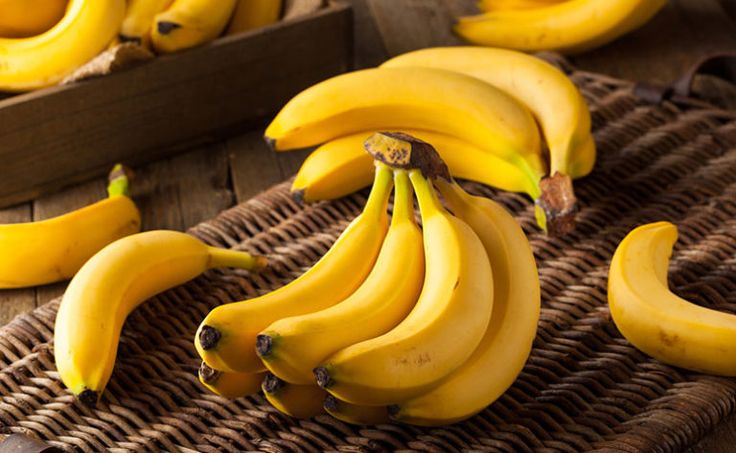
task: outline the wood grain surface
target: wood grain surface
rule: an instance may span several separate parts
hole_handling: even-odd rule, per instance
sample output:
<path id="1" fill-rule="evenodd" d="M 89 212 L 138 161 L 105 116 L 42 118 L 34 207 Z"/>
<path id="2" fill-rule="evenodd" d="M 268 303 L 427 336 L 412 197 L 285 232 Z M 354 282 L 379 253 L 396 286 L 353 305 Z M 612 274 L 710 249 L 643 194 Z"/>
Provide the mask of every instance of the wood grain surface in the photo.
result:
<path id="1" fill-rule="evenodd" d="M 305 156 L 304 152 L 275 154 L 261 140 L 262 130 L 255 130 L 206 146 L 197 146 L 178 156 L 157 161 L 138 168 L 133 183 L 133 194 L 143 213 L 143 225 L 145 229 L 168 228 L 183 230 L 238 202 L 244 201 L 273 184 L 292 176 Z M 736 3 L 731 0 L 670 0 L 669 4 L 646 26 L 604 47 L 572 58 L 573 63 L 581 68 L 629 79 L 668 84 L 700 57 L 715 51 L 736 51 Z M 474 12 L 474 0 L 351 0 L 354 11 L 354 55 L 356 68 L 376 65 L 389 56 L 413 49 L 435 45 L 459 44 L 458 39 L 449 32 L 454 16 Z M 0 222 L 5 223 L 43 219 L 81 206 L 104 196 L 104 180 L 98 179 L 33 201 L 0 211 Z M 64 283 L 40 288 L 0 292 L 0 322 L 6 322 L 16 315 L 45 302 L 63 291 Z M 731 417 L 691 449 L 692 453 L 723 453 L 736 451 L 736 418 Z M 702 77 L 696 85 L 699 95 L 736 109 L 736 98 L 733 86 Z"/>

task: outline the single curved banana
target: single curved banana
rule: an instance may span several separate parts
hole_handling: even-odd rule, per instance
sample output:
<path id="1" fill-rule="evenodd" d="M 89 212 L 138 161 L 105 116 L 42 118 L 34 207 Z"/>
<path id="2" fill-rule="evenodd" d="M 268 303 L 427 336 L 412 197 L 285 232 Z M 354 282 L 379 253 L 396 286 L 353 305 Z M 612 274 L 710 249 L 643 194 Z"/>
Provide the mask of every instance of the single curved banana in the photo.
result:
<path id="1" fill-rule="evenodd" d="M 374 185 L 363 212 L 351 223 L 326 254 L 311 268 L 299 277 L 283 287 L 254 299 L 223 305 L 212 310 L 202 322 L 195 337 L 195 347 L 204 361 L 213 368 L 228 371 L 257 372 L 265 369 L 255 350 L 257 334 L 278 319 L 318 311 L 338 303 L 354 292 L 363 282 L 373 267 L 388 228 L 387 204 L 392 185 L 392 171 L 384 165 L 378 165 Z"/>
<path id="2" fill-rule="evenodd" d="M 611 261 L 608 283 L 608 301 L 611 314 L 616 325 L 625 338 L 643 352 L 665 363 L 699 372 L 736 377 L 736 316 L 694 304 L 673 294 L 668 286 L 668 266 L 673 247 L 678 235 L 676 226 L 668 222 L 657 222 L 640 226 L 629 233 L 619 245 Z"/>
<path id="3" fill-rule="evenodd" d="M 327 394 L 324 390 L 314 384 L 306 385 L 300 385 L 290 384 L 282 380 L 270 373 L 266 373 L 266 376 L 262 384 L 262 389 L 266 398 L 272 406 L 287 415 L 300 419 L 308 419 L 324 413 L 323 402 Z"/>
<path id="4" fill-rule="evenodd" d="M 537 181 L 548 172 L 540 152 L 540 136 L 535 122 L 529 110 L 506 93 L 478 79 L 449 71 L 429 68 L 378 68 L 358 71 L 337 76 L 317 84 L 303 91 L 288 102 L 265 130 L 266 139 L 276 151 L 316 145 L 340 137 L 364 131 L 406 129 L 427 130 L 457 137 L 495 154 L 516 166 Z"/>
<path id="5" fill-rule="evenodd" d="M 451 70 L 478 78 L 513 96 L 528 107 L 541 127 L 549 151 L 551 176 L 558 172 L 573 178 L 579 178 L 589 173 L 595 160 L 595 148 L 591 136 L 591 118 L 585 101 L 577 88 L 564 73 L 552 65 L 536 57 L 512 50 L 480 47 L 438 47 L 414 51 L 393 58 L 384 63 L 381 67 L 426 67 Z M 577 156 L 582 153 L 589 153 L 593 156 Z"/>
<path id="6" fill-rule="evenodd" d="M 490 323 L 481 342 L 469 359 L 447 377 L 441 384 L 422 395 L 389 408 L 392 418 L 409 424 L 437 426 L 458 422 L 479 412 L 498 398 L 510 387 L 524 366 L 535 338 L 540 311 L 540 288 L 537 270 L 532 250 L 522 229 L 511 215 L 501 206 L 487 198 L 471 196 L 454 183 L 438 179 L 436 183 L 451 210 L 477 233 L 489 257 L 493 271 L 494 285 L 494 303 Z"/>
<path id="7" fill-rule="evenodd" d="M 198 372 L 200 382 L 209 390 L 218 395 L 229 399 L 233 399 L 258 393 L 261 388 L 261 384 L 265 376 L 265 373 L 232 373 L 219 371 L 211 368 L 202 362 Z"/>
<path id="8" fill-rule="evenodd" d="M 278 21 L 281 15 L 283 0 L 238 0 L 230 22 L 227 29 L 226 34 L 229 35 L 235 34 L 269 25 Z"/>
<path id="9" fill-rule="evenodd" d="M 174 0 L 172 5 L 166 11 L 156 14 L 151 32 L 151 38 L 154 49 L 161 53 L 169 53 L 197 46 L 214 40 L 224 31 L 232 15 L 236 5 L 236 0 Z"/>
<path id="10" fill-rule="evenodd" d="M 478 7 L 481 11 L 488 12 L 495 11 L 518 10 L 523 10 L 534 9 L 560 3 L 567 0 L 480 0 L 478 3 Z"/>
<path id="11" fill-rule="evenodd" d="M 63 17 L 68 4 L 68 0 L 0 0 L 0 38 L 23 38 L 41 34 L 49 29 Z"/>
<path id="12" fill-rule="evenodd" d="M 119 32 L 119 38 L 120 42 L 135 42 L 149 48 L 151 47 L 151 32 L 155 16 L 170 7 L 174 0 L 128 0 L 126 13 Z"/>
<path id="13" fill-rule="evenodd" d="M 422 218 L 426 266 L 424 284 L 418 301 L 411 313 L 395 328 L 381 336 L 349 346 L 330 357 L 315 373 L 318 384 L 340 400 L 361 405 L 381 405 L 401 402 L 419 396 L 438 384 L 467 360 L 481 341 L 488 325 L 493 305 L 493 279 L 488 257 L 478 237 L 468 225 L 450 214 L 443 208 L 429 182 L 418 170 L 410 170 L 410 177 L 418 199 Z"/>
<path id="14" fill-rule="evenodd" d="M 110 175 L 109 198 L 66 214 L 46 220 L 35 222 L 0 225 L 0 288 L 16 288 L 42 285 L 71 278 L 82 266 L 86 261 L 106 245 L 122 237 L 137 233 L 140 229 L 140 214 L 132 200 L 127 196 L 128 180 L 121 167 L 117 165 Z"/>
<path id="15" fill-rule="evenodd" d="M 328 357 L 344 347 L 384 334 L 400 323 L 412 309 L 417 301 L 424 277 L 424 256 L 422 234 L 415 222 L 411 184 L 405 170 L 396 170 L 394 174 L 395 193 L 393 214 L 390 226 L 373 269 L 360 287 L 346 299 L 324 310 L 278 320 L 262 331 L 257 340 L 257 353 L 269 371 L 285 381 L 295 384 L 314 384 L 314 376 L 312 370 Z"/>
<path id="16" fill-rule="evenodd" d="M 331 395 L 327 395 L 323 404 L 325 411 L 330 415 L 337 419 L 351 424 L 360 425 L 374 425 L 388 423 L 391 421 L 386 406 L 365 406 L 357 405 L 341 401 Z"/>
<path id="17" fill-rule="evenodd" d="M 316 149 L 305 159 L 296 176 L 291 189 L 295 196 L 307 202 L 340 198 L 369 185 L 373 177 L 373 158 L 364 151 L 363 143 L 371 132 L 363 132 L 331 140 Z M 517 167 L 510 163 L 465 141 L 446 135 L 428 131 L 410 130 L 399 130 L 432 144 L 447 164 L 453 176 L 479 182 L 511 192 L 524 192 L 535 199 L 539 192 L 537 182 Z"/>
<path id="18" fill-rule="evenodd" d="M 111 243 L 87 261 L 71 281 L 60 303 L 54 330 L 54 353 L 57 368 L 62 381 L 84 403 L 94 405 L 101 395 L 111 375 L 114 366 L 120 334 L 127 315 L 148 298 L 191 279 L 208 269 L 218 267 L 236 267 L 254 270 L 265 266 L 265 258 L 252 256 L 245 252 L 210 247 L 189 235 L 173 231 L 158 230 L 131 235 Z"/>
<path id="19" fill-rule="evenodd" d="M 529 10 L 495 11 L 480 15 L 460 18 L 455 30 L 461 37 L 474 44 L 528 51 L 553 50 L 566 53 L 577 53 L 603 45 L 641 26 L 650 19 L 666 4 L 666 0 L 571 0 L 561 3 Z"/>
<path id="20" fill-rule="evenodd" d="M 5 38 L 0 40 L 0 91 L 22 91 L 45 87 L 55 84 L 105 49 L 108 43 L 116 36 L 125 12 L 125 0 L 70 0 L 66 14 L 54 27 L 39 35 L 18 39 Z"/>

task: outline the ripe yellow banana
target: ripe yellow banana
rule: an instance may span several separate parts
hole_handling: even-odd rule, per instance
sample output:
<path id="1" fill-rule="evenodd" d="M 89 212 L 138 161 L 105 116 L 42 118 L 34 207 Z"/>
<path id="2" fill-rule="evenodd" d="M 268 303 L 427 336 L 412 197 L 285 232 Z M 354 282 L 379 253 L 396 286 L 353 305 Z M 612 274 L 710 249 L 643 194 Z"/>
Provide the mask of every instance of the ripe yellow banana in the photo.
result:
<path id="1" fill-rule="evenodd" d="M 405 170 L 396 170 L 394 176 L 395 189 L 393 214 L 390 226 L 373 269 L 360 287 L 351 295 L 339 303 L 323 310 L 299 316 L 280 319 L 269 326 L 257 337 L 257 351 L 268 370 L 285 381 L 295 384 L 314 384 L 314 376 L 312 370 L 328 357 L 342 348 L 384 334 L 400 323 L 411 310 L 417 301 L 424 277 L 424 258 L 422 234 L 415 222 L 411 184 Z"/>
<path id="2" fill-rule="evenodd" d="M 549 151 L 551 176 L 557 172 L 577 178 L 587 175 L 592 169 L 595 158 L 595 148 L 591 138 L 591 120 L 586 102 L 576 87 L 565 74 L 550 64 L 536 57 L 512 50 L 476 47 L 439 47 L 419 50 L 401 55 L 385 62 L 381 67 L 427 67 L 451 70 L 478 78 L 513 96 L 528 107 L 541 127 Z M 578 156 L 582 153 L 588 153 L 592 156 Z"/>
<path id="3" fill-rule="evenodd" d="M 263 364 L 256 353 L 256 335 L 278 319 L 314 312 L 332 306 L 352 294 L 363 282 L 373 267 L 388 228 L 387 204 L 392 185 L 392 171 L 384 165 L 378 165 L 374 185 L 362 214 L 353 221 L 324 256 L 310 269 L 295 280 L 281 288 L 257 298 L 220 306 L 211 311 L 199 327 L 195 340 L 195 347 L 204 361 L 215 369 L 229 371 L 254 372 L 263 370 Z"/>
<path id="4" fill-rule="evenodd" d="M 341 401 L 329 394 L 324 400 L 323 406 L 326 412 L 335 418 L 350 424 L 363 425 L 376 425 L 390 422 L 389 414 L 386 406 L 365 406 L 357 405 Z"/>
<path id="5" fill-rule="evenodd" d="M 104 50 L 108 43 L 116 36 L 125 12 L 125 0 L 70 0 L 66 14 L 57 24 L 44 33 L 32 37 L 17 39 L 0 39 L 0 91 L 21 91 L 45 87 L 56 83 Z"/>
<path id="6" fill-rule="evenodd" d="M 324 390 L 314 384 L 306 385 L 300 385 L 290 384 L 282 380 L 270 373 L 266 373 L 265 379 L 263 380 L 262 389 L 266 398 L 272 406 L 287 415 L 300 419 L 308 419 L 324 413 L 323 402 L 327 394 Z"/>
<path id="7" fill-rule="evenodd" d="M 449 71 L 427 68 L 378 68 L 358 71 L 334 77 L 308 88 L 289 101 L 268 127 L 265 133 L 266 139 L 277 151 L 316 145 L 340 137 L 363 131 L 407 129 L 428 130 L 458 137 L 480 148 L 494 153 L 522 170 L 533 180 L 538 180 L 547 173 L 540 151 L 540 138 L 536 124 L 529 110 L 506 93 L 478 79 Z"/>
<path id="8" fill-rule="evenodd" d="M 174 0 L 169 9 L 156 15 L 151 33 L 151 40 L 156 51 L 162 53 L 168 53 L 197 46 L 213 40 L 221 34 L 230 20 L 236 4 L 236 0 Z"/>
<path id="9" fill-rule="evenodd" d="M 514 381 L 522 369 L 531 350 L 540 313 L 540 288 L 536 265 L 532 251 L 524 232 L 514 219 L 504 208 L 487 198 L 471 196 L 454 183 L 438 179 L 436 183 L 452 211 L 476 231 L 488 255 L 493 269 L 494 287 L 494 304 L 490 323 L 483 338 L 471 357 L 437 386 L 422 395 L 389 408 L 393 419 L 417 425 L 443 425 L 457 422 L 476 414 L 499 397 Z"/>
<path id="10" fill-rule="evenodd" d="M 64 16 L 68 1 L 64 0 L 0 0 L 0 38 L 23 38 L 40 34 L 48 30 Z"/>
<path id="11" fill-rule="evenodd" d="M 521 10 L 534 9 L 547 6 L 569 0 L 480 0 L 478 3 L 478 7 L 481 11 L 488 12 L 494 11 Z"/>
<path id="12" fill-rule="evenodd" d="M 416 306 L 402 323 L 384 335 L 345 348 L 330 357 L 315 373 L 318 384 L 340 400 L 361 405 L 377 405 L 397 403 L 419 396 L 438 384 L 468 359 L 480 342 L 488 325 L 493 304 L 493 285 L 491 267 L 483 246 L 478 237 L 469 226 L 445 211 L 429 183 L 418 170 L 410 170 L 410 177 L 418 199 L 422 218 L 426 265 L 424 284 Z"/>
<path id="13" fill-rule="evenodd" d="M 120 166 L 116 166 L 110 177 L 111 182 L 108 188 L 109 198 L 69 213 L 53 218 L 37 222 L 0 225 L 0 288 L 15 288 L 42 285 L 71 278 L 82 266 L 86 261 L 106 245 L 122 237 L 138 232 L 140 228 L 140 215 L 134 203 L 127 195 L 128 180 Z"/>
<path id="14" fill-rule="evenodd" d="M 127 10 L 119 32 L 119 38 L 121 42 L 133 41 L 150 49 L 151 42 L 151 31 L 155 16 L 165 10 L 171 5 L 173 0 L 128 0 Z"/>
<path id="15" fill-rule="evenodd" d="M 455 30 L 462 37 L 468 41 L 476 44 L 527 51 L 552 50 L 569 53 L 577 53 L 603 45 L 644 24 L 665 4 L 667 0 L 571 0 L 561 3 L 529 10 L 495 11 L 480 15 L 460 18 Z"/>
<path id="16" fill-rule="evenodd" d="M 364 151 L 363 143 L 370 133 L 362 132 L 332 140 L 314 150 L 305 160 L 296 176 L 291 189 L 297 197 L 307 202 L 339 198 L 369 185 L 373 177 L 373 158 Z M 536 182 L 517 167 L 506 161 L 465 141 L 446 135 L 428 131 L 410 130 L 400 130 L 433 145 L 447 164 L 452 175 L 461 178 L 479 182 L 508 191 L 528 193 L 531 198 L 537 198 L 539 189 Z"/>
<path id="17" fill-rule="evenodd" d="M 226 32 L 227 35 L 235 34 L 265 26 L 276 22 L 280 19 L 283 0 L 238 0 L 229 25 Z"/>
<path id="18" fill-rule="evenodd" d="M 218 371 L 211 368 L 202 362 L 198 372 L 200 382 L 209 390 L 218 395 L 229 399 L 233 399 L 257 393 L 261 389 L 261 385 L 266 373 L 234 373 Z"/>
<path id="19" fill-rule="evenodd" d="M 673 246 L 677 239 L 677 227 L 668 222 L 657 222 L 638 227 L 628 234 L 619 245 L 613 257 L 610 267 L 608 285 L 608 300 L 611 314 L 616 325 L 626 339 L 643 352 L 665 363 L 700 372 L 736 377 L 736 315 L 726 313 L 694 304 L 673 294 L 668 287 L 668 266 Z"/>
<path id="20" fill-rule="evenodd" d="M 57 369 L 64 384 L 85 403 L 95 405 L 107 383 L 113 370 L 121 330 L 127 315 L 141 303 L 158 293 L 189 280 L 208 269 L 216 267 L 236 267 L 255 270 L 265 266 L 265 259 L 243 252 L 207 246 L 190 235 L 173 231 L 158 230 L 136 234 L 118 240 L 107 246 L 88 260 L 71 281 L 60 304 L 54 331 L 54 352 Z"/>

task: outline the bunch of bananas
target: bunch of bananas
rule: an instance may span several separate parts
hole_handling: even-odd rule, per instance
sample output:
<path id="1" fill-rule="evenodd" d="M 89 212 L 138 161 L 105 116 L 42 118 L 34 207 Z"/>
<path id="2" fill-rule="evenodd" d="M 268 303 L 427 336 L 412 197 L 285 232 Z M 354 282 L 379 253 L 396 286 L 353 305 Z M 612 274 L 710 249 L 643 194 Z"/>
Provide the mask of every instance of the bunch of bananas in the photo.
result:
<path id="1" fill-rule="evenodd" d="M 472 43 L 528 51 L 553 50 L 568 53 L 578 53 L 604 45 L 638 28 L 646 23 L 665 5 L 668 0 L 482 0 L 478 4 L 483 14 L 459 18 L 455 30 L 460 36 Z"/>
<path id="2" fill-rule="evenodd" d="M 491 200 L 469 195 L 453 181 L 435 149 L 427 143 L 403 133 L 375 133 L 365 141 L 365 147 L 375 159 L 374 183 L 362 213 L 350 224 L 326 254 L 313 267 L 287 285 L 257 298 L 215 307 L 202 322 L 195 337 L 195 346 L 203 360 L 199 379 L 213 391 L 228 398 L 252 393 L 260 379 L 267 399 L 280 411 L 298 417 L 309 417 L 325 411 L 349 423 L 377 423 L 391 419 L 422 425 L 437 425 L 460 421 L 482 410 L 509 387 L 523 367 L 535 336 L 540 307 L 540 291 L 535 261 L 525 235 L 511 215 Z M 422 223 L 421 231 L 415 221 L 413 192 L 418 200 Z M 390 221 L 386 210 L 393 185 L 393 207 Z M 453 215 L 440 204 L 437 190 L 443 195 Z"/>
<path id="3" fill-rule="evenodd" d="M 279 20 L 283 0 L 129 0 L 126 8 L 126 0 L 0 0 L 0 91 L 24 91 L 54 85 L 118 41 L 134 41 L 153 48 L 161 54 L 200 45 L 214 39 L 224 33 L 233 34 L 272 23 Z"/>
<path id="4" fill-rule="evenodd" d="M 590 116 L 585 100 L 572 82 L 557 68 L 538 58 L 511 50 L 473 47 L 439 47 L 410 52 L 387 61 L 380 68 L 357 71 L 329 79 L 303 91 L 286 104 L 265 131 L 266 138 L 274 149 L 280 151 L 322 144 L 307 158 L 296 177 L 292 189 L 296 195 L 306 201 L 337 198 L 369 184 L 372 172 L 371 158 L 360 151 L 360 144 L 367 131 L 386 129 L 406 132 L 434 144 L 454 176 L 477 181 L 505 190 L 526 193 L 536 202 L 539 225 L 556 234 L 564 234 L 574 227 L 575 199 L 570 178 L 584 177 L 593 169 L 596 155 Z"/>

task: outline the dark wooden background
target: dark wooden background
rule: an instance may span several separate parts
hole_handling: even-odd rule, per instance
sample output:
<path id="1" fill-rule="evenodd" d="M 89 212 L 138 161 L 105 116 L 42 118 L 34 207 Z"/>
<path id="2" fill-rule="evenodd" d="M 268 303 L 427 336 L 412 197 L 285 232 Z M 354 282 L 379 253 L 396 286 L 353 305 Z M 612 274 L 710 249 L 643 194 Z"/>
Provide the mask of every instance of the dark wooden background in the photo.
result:
<path id="1" fill-rule="evenodd" d="M 157 161 L 136 170 L 132 193 L 142 211 L 144 229 L 165 228 L 183 230 L 249 198 L 272 185 L 292 176 L 305 156 L 302 152 L 277 154 L 269 151 L 261 139 L 262 131 L 255 130 L 218 143 L 193 148 L 175 157 Z M 719 51 L 736 51 L 736 0 L 670 0 L 669 4 L 647 25 L 607 46 L 572 58 L 573 63 L 581 68 L 623 78 L 661 83 L 670 82 L 690 65 L 706 54 Z M 356 67 L 374 66 L 390 56 L 414 49 L 435 45 L 460 44 L 450 31 L 454 16 L 475 12 L 475 0 L 350 0 L 354 7 Z M 40 220 L 61 214 L 105 197 L 105 181 L 98 179 L 60 191 L 14 207 L 0 210 L 0 223 Z M 0 291 L 0 324 L 6 323 L 16 315 L 30 310 L 62 294 L 66 284 L 54 284 L 42 288 Z M 695 453 L 723 453 L 736 451 L 736 417 L 731 417 L 689 451 Z M 736 109 L 736 91 L 728 84 L 706 79 L 695 85 L 702 97 Z"/>

